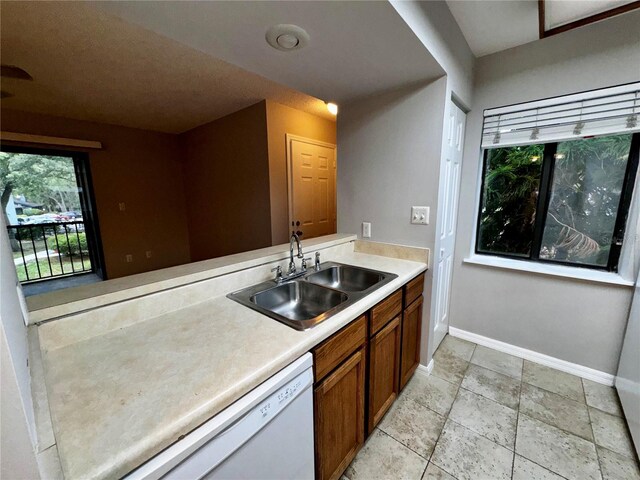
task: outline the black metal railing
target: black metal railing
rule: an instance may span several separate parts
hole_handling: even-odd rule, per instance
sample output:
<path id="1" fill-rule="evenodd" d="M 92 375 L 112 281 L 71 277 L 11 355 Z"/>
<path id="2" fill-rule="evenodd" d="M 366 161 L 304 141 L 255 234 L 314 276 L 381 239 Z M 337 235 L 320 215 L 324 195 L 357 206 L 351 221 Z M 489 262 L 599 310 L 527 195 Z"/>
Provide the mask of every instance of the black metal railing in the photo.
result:
<path id="1" fill-rule="evenodd" d="M 14 262 L 19 280 L 25 282 L 86 273 L 94 270 L 85 231 L 85 223 L 81 221 L 61 221 L 48 223 L 13 225 L 7 227 L 11 246 L 14 254 Z"/>

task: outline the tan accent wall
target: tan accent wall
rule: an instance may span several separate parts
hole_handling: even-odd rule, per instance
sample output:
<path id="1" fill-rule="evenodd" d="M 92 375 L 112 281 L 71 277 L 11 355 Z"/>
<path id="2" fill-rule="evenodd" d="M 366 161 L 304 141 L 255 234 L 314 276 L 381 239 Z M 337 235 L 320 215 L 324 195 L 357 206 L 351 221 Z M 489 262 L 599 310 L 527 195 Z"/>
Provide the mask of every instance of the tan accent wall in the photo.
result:
<path id="1" fill-rule="evenodd" d="M 102 150 L 86 150 L 89 156 L 107 275 L 114 278 L 288 242 L 288 202 L 285 134 L 291 134 L 336 144 L 336 123 L 271 101 L 262 101 L 254 105 L 179 135 L 169 134 L 6 109 L 2 109 L 1 128 L 5 131 L 99 141 L 103 144 Z M 134 262 L 125 262 L 126 254 L 132 254 Z M 126 211 L 120 211 L 118 205 L 125 202 Z M 146 251 L 151 251 L 151 258 L 146 258 Z"/>
<path id="2" fill-rule="evenodd" d="M 263 101 L 252 106 L 184 133 L 180 137 L 184 150 L 184 181 L 187 206 L 190 244 L 192 261 L 195 261 L 271 246 L 271 222 L 269 180 L 269 165 L 267 143 L 267 124 L 265 102 Z"/>
<path id="3" fill-rule="evenodd" d="M 288 197 L 286 147 L 285 134 L 290 134 L 334 144 L 337 144 L 336 122 L 319 117 L 267 100 L 266 105 L 266 118 L 268 134 L 270 207 L 271 229 L 271 244 L 275 245 L 288 242 L 290 229 L 288 223 Z"/>
<path id="4" fill-rule="evenodd" d="M 88 151 L 107 273 L 109 279 L 186 263 L 190 260 L 185 198 L 183 188 L 178 136 L 118 126 L 81 121 L 45 115 L 3 109 L 1 119 L 2 130 L 16 132 L 101 141 L 103 149 Z M 124 258 L 128 254 L 133 254 L 133 262 L 127 263 Z M 120 211 L 118 205 L 121 201 L 125 203 L 126 211 Z M 145 251 L 151 251 L 151 258 L 146 258 Z"/>

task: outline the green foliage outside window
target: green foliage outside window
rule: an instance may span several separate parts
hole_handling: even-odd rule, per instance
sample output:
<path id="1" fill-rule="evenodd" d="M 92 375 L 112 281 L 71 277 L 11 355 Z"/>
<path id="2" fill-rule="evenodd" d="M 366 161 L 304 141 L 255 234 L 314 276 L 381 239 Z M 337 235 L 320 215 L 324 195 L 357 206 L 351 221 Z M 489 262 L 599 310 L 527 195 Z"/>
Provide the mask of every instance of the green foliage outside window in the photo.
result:
<path id="1" fill-rule="evenodd" d="M 86 235 L 85 233 L 78 233 L 77 235 L 75 233 L 69 233 L 68 240 L 66 236 L 62 235 L 58 235 L 58 240 L 59 252 L 63 255 L 79 255 L 81 251 L 83 255 L 88 255 L 89 252 Z"/>
<path id="2" fill-rule="evenodd" d="M 479 250 L 521 256 L 529 256 L 532 244 L 537 202 L 541 173 L 544 145 L 531 145 L 527 146 L 492 149 L 488 152 L 479 233 Z"/>
<path id="3" fill-rule="evenodd" d="M 486 156 L 477 250 L 481 252 L 565 262 L 581 265 L 603 267 L 607 266 L 626 176 L 632 138 L 632 134 L 607 136 L 561 142 L 547 146 L 547 154 L 553 153 L 552 167 L 549 171 L 549 201 L 546 212 L 538 212 L 538 199 L 542 183 L 545 144 L 489 149 Z M 545 214 L 544 227 L 536 231 L 536 216 Z M 535 235 L 541 236 L 539 251 L 533 251 Z"/>

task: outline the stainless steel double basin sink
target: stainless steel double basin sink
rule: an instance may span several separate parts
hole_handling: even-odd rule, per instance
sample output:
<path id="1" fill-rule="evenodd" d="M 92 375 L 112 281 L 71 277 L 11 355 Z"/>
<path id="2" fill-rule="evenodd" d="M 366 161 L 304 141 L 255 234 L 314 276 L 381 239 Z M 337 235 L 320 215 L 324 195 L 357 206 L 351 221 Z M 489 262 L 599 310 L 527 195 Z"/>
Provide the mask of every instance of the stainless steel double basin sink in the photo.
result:
<path id="1" fill-rule="evenodd" d="M 356 302 L 375 290 L 397 278 L 395 274 L 332 262 L 321 263 L 319 270 L 311 269 L 301 276 L 291 280 L 286 280 L 279 284 L 272 280 L 261 283 L 227 295 L 231 299 L 298 330 L 307 330 Z"/>

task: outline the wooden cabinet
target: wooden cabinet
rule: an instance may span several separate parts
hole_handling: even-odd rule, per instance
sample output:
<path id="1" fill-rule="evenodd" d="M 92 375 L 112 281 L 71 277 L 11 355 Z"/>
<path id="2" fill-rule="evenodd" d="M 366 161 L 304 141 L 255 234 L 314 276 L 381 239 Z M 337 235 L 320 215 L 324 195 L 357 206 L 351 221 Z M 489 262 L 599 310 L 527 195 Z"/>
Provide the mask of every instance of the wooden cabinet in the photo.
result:
<path id="1" fill-rule="evenodd" d="M 357 319 L 322 343 L 313 349 L 314 361 L 314 376 L 316 384 L 320 381 L 352 353 L 366 342 L 366 315 L 362 315 Z"/>
<path id="2" fill-rule="evenodd" d="M 361 348 L 343 363 L 317 386 L 314 393 L 316 454 L 315 459 L 316 479 L 321 480 L 338 479 L 353 459 L 364 442 L 365 428 L 365 349 Z"/>
<path id="3" fill-rule="evenodd" d="M 315 384 L 314 395 L 316 480 L 338 479 L 353 459 L 365 440 L 365 435 L 371 433 L 391 406 L 419 364 L 424 275 L 419 275 L 338 332 L 313 349 Z"/>
<path id="4" fill-rule="evenodd" d="M 414 373 L 420 362 L 421 327 L 422 319 L 423 296 L 421 295 L 404 310 L 402 318 L 402 336 L 400 370 L 400 390 L 404 387 Z"/>
<path id="5" fill-rule="evenodd" d="M 401 339 L 401 317 L 397 316 L 370 339 L 369 348 L 369 382 L 368 433 L 371 433 L 395 400 L 399 392 L 399 367 Z"/>

